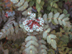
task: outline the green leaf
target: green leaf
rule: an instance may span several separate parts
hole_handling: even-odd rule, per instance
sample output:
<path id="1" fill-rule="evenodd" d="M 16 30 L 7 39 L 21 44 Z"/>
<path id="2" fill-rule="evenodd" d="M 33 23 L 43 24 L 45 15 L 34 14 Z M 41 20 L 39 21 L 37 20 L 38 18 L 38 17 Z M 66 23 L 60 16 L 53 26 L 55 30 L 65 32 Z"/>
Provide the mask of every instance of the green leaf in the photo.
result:
<path id="1" fill-rule="evenodd" d="M 37 8 L 37 11 L 40 12 L 41 8 Z"/>
<path id="2" fill-rule="evenodd" d="M 26 0 L 28 2 L 32 0 Z"/>
<path id="3" fill-rule="evenodd" d="M 47 36 L 47 43 L 51 44 L 52 40 L 52 39 L 56 39 L 56 36 L 52 34 L 51 34 Z"/>
<path id="4" fill-rule="evenodd" d="M 41 1 L 40 5 L 43 6 L 44 5 L 44 1 Z"/>
<path id="5" fill-rule="evenodd" d="M 50 12 L 48 15 L 48 16 L 49 21 L 47 22 L 51 22 L 53 17 L 53 12 Z"/>
<path id="6" fill-rule="evenodd" d="M 56 8 L 54 9 L 54 13 L 57 13 L 58 12 Z"/>
<path id="7" fill-rule="evenodd" d="M 58 8 L 58 12 L 62 13 L 62 9 Z"/>
<path id="8" fill-rule="evenodd" d="M 50 11 L 52 7 L 50 6 L 48 6 L 47 9 L 48 10 Z"/>
<path id="9" fill-rule="evenodd" d="M 66 32 L 61 28 L 60 28 L 60 32 Z"/>
<path id="10" fill-rule="evenodd" d="M 72 33 L 72 28 L 70 30 Z"/>
<path id="11" fill-rule="evenodd" d="M 69 0 L 64 0 L 66 2 Z"/>
<path id="12" fill-rule="evenodd" d="M 66 52 L 65 50 L 66 54 L 69 50 L 70 49 L 66 47 Z"/>
<path id="13" fill-rule="evenodd" d="M 60 13 L 56 12 L 58 13 L 54 14 L 54 19 L 53 19 L 56 24 L 58 24 L 58 22 L 57 18 L 59 17 Z"/>
<path id="14" fill-rule="evenodd" d="M 70 34 L 69 35 L 71 41 L 72 39 L 72 35 Z"/>
<path id="15" fill-rule="evenodd" d="M 37 0 L 37 3 L 40 4 L 41 2 L 41 0 Z"/>
<path id="16" fill-rule="evenodd" d="M 53 2 L 51 2 L 50 4 L 51 8 L 53 6 Z"/>
<path id="17" fill-rule="evenodd" d="M 53 5 L 53 7 L 58 8 L 58 6 L 55 2 Z"/>
<path id="18" fill-rule="evenodd" d="M 47 18 L 47 14 L 44 14 L 43 16 L 45 23 L 48 23 Z"/>
<path id="19" fill-rule="evenodd" d="M 34 1 L 32 1 L 28 4 L 31 6 L 35 5 L 34 4 Z"/>
<path id="20" fill-rule="evenodd" d="M 36 3 L 36 8 L 39 13 L 40 11 L 42 6 L 40 6 L 40 5 Z"/>
<path id="21" fill-rule="evenodd" d="M 43 15 L 40 13 L 38 13 L 38 17 L 41 17 Z"/>
<path id="22" fill-rule="evenodd" d="M 69 37 L 65 35 L 60 39 L 65 43 L 68 43 L 69 41 Z"/>
<path id="23" fill-rule="evenodd" d="M 49 54 L 49 52 L 52 52 L 50 54 L 53 53 L 51 54 L 55 54 L 55 51 L 53 49 L 49 49 L 48 51 L 48 54 Z"/>
<path id="24" fill-rule="evenodd" d="M 46 30 L 43 34 L 43 38 L 46 39 L 47 39 L 47 34 Z"/>
<path id="25" fill-rule="evenodd" d="M 55 0 L 52 2 L 58 2 L 60 0 Z"/>
<path id="26" fill-rule="evenodd" d="M 68 13 L 66 9 L 64 9 L 63 12 L 65 14 L 67 14 Z"/>
<path id="27" fill-rule="evenodd" d="M 52 13 L 54 10 L 54 8 L 52 8 L 51 11 Z"/>
<path id="28" fill-rule="evenodd" d="M 61 7 L 62 7 L 62 2 L 58 2 L 58 6 Z"/>
<path id="29" fill-rule="evenodd" d="M 55 50 L 57 48 L 57 44 L 55 40 L 51 40 L 51 45 Z"/>
<path id="30" fill-rule="evenodd" d="M 53 19 L 52 22 L 55 26 L 56 24 Z"/>
<path id="31" fill-rule="evenodd" d="M 66 14 L 65 18 L 66 17 L 69 17 L 70 15 L 71 14 Z"/>
<path id="32" fill-rule="evenodd" d="M 72 52 L 71 50 L 69 53 L 70 54 L 72 53 Z"/>

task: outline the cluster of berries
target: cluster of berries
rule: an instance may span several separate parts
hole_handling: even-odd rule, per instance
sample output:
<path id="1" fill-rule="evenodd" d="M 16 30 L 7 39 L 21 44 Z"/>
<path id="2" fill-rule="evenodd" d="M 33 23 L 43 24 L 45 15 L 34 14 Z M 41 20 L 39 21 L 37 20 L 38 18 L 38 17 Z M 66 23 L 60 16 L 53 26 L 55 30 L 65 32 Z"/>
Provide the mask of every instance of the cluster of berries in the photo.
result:
<path id="1" fill-rule="evenodd" d="M 30 18 L 25 20 L 24 22 L 23 20 L 23 23 L 25 30 L 29 32 L 33 32 L 34 30 L 37 31 L 43 31 L 42 25 L 43 27 L 44 22 L 43 18 L 39 17 L 40 18 L 36 19 L 36 14 L 34 13 L 28 12 L 28 15 L 30 15 Z"/>

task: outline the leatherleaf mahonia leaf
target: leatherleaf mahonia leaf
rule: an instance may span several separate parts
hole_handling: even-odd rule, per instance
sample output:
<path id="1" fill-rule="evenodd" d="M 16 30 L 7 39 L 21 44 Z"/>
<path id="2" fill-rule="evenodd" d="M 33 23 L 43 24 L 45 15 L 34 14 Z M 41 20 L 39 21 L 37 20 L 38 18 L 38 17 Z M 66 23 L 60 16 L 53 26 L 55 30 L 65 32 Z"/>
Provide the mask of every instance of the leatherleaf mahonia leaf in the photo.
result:
<path id="1" fill-rule="evenodd" d="M 31 6 L 35 5 L 34 4 L 34 2 L 32 1 L 28 4 Z"/>
<path id="2" fill-rule="evenodd" d="M 49 27 L 43 34 L 43 38 L 46 39 L 47 39 L 47 36 L 51 29 Z"/>
<path id="3" fill-rule="evenodd" d="M 45 14 L 44 13 L 43 18 L 46 24 L 48 23 L 47 20 L 47 14 Z"/>
<path id="4" fill-rule="evenodd" d="M 57 8 L 58 12 L 62 13 L 62 10 L 59 8 Z"/>
<path id="5" fill-rule="evenodd" d="M 25 10 L 28 6 L 28 2 L 25 2 L 24 5 L 17 9 L 20 11 L 21 11 Z"/>
<path id="6" fill-rule="evenodd" d="M 54 16 L 54 22 L 58 24 L 57 18 L 59 17 L 60 13 L 56 13 Z"/>
<path id="7" fill-rule="evenodd" d="M 66 14 L 65 18 L 66 17 L 69 17 L 70 15 L 71 14 Z"/>
<path id="8" fill-rule="evenodd" d="M 57 49 L 57 44 L 55 38 L 56 40 L 56 35 L 52 34 L 49 34 L 51 30 L 51 28 L 49 28 L 43 32 L 43 38 L 48 41 L 46 42 L 48 43 L 55 49 Z"/>
<path id="9" fill-rule="evenodd" d="M 57 24 L 53 21 L 55 20 L 52 20 L 52 24 L 56 25 Z"/>
<path id="10" fill-rule="evenodd" d="M 52 21 L 53 13 L 51 11 L 48 15 L 49 21 L 50 23 Z"/>
<path id="11" fill-rule="evenodd" d="M 50 45 L 53 40 L 54 38 L 55 40 L 56 36 L 52 34 L 51 34 L 47 36 L 47 41 Z"/>
<path id="12" fill-rule="evenodd" d="M 54 2 L 51 2 L 50 5 L 52 7 Z"/>
<path id="13" fill-rule="evenodd" d="M 49 21 L 47 22 L 52 22 L 52 23 L 56 24 L 60 24 L 61 26 L 71 28 L 71 23 L 69 22 L 69 18 L 64 16 L 67 16 L 64 14 L 59 15 L 61 14 L 59 13 L 52 14 L 54 13 L 52 12 L 51 11 L 48 15 L 48 17 Z M 55 22 L 56 23 L 54 23 L 54 22 Z"/>
<path id="14" fill-rule="evenodd" d="M 45 1 L 41 1 L 41 2 L 38 0 L 40 3 L 37 3 L 36 1 L 36 8 L 39 13 L 43 8 L 44 2 Z"/>
<path id="15" fill-rule="evenodd" d="M 13 20 L 15 18 L 9 18 L 9 19 L 2 29 L 1 30 L 0 37 L 1 35 L 0 39 L 7 37 L 11 37 L 8 35 L 13 35 L 18 33 L 19 29 L 18 23 Z"/>
<path id="16" fill-rule="evenodd" d="M 18 11 L 22 11 L 22 15 L 27 16 L 27 13 L 30 12 L 32 10 L 32 7 L 30 7 L 30 6 L 33 6 L 34 2 L 30 0 L 10 0 L 13 4 L 15 4 L 15 7 L 17 7 L 17 9 Z M 31 1 L 30 3 L 29 1 Z M 31 5 L 29 6 L 29 5 Z M 29 3 L 28 3 L 29 2 Z M 29 6 L 29 7 L 28 6 Z"/>
<path id="17" fill-rule="evenodd" d="M 20 2 L 14 6 L 20 7 L 24 2 L 24 0 L 20 0 Z"/>
<path id="18" fill-rule="evenodd" d="M 63 12 L 65 14 L 67 14 L 68 13 L 66 9 L 64 9 Z"/>
<path id="19" fill-rule="evenodd" d="M 20 0 L 11 0 L 11 2 L 16 3 Z"/>
<path id="20" fill-rule="evenodd" d="M 57 45 L 56 40 L 53 39 L 56 39 L 56 36 L 52 34 L 51 33 L 48 37 L 47 35 L 47 41 L 50 45 L 51 43 L 51 45 L 55 50 L 57 47 Z"/>
<path id="21" fill-rule="evenodd" d="M 43 34 L 43 38 L 46 39 L 47 37 L 47 32 L 44 32 Z"/>
<path id="22" fill-rule="evenodd" d="M 42 6 L 36 3 L 36 8 L 39 13 L 40 11 Z"/>
<path id="23" fill-rule="evenodd" d="M 58 8 L 58 6 L 55 2 L 53 5 L 53 7 Z"/>
<path id="24" fill-rule="evenodd" d="M 57 45 L 55 44 L 57 44 L 55 40 L 51 40 L 51 45 L 55 50 L 57 47 Z"/>
<path id="25" fill-rule="evenodd" d="M 26 42 L 25 48 L 23 54 L 26 53 L 26 54 L 36 54 L 36 52 L 38 52 L 36 47 L 40 46 L 38 45 L 36 37 L 33 36 L 28 36 L 25 41 Z M 35 38 L 36 40 L 34 40 Z M 35 46 L 37 46 L 35 47 Z M 34 39 L 33 38 L 34 38 Z"/>

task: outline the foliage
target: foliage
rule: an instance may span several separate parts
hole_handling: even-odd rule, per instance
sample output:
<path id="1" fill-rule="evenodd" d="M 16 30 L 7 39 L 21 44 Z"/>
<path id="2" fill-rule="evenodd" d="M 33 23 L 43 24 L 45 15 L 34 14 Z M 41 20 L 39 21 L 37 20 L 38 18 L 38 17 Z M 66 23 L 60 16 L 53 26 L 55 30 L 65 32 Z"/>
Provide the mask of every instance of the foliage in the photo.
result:
<path id="1" fill-rule="evenodd" d="M 20 8 L 17 10 L 21 11 L 25 10 L 28 6 L 28 4 L 27 3 L 29 3 L 29 6 L 32 7 L 32 6 L 36 7 L 37 11 L 38 13 L 39 11 L 39 13 L 44 11 L 44 14 L 45 13 L 49 13 L 50 11 L 55 13 L 59 12 L 62 13 L 62 10 L 61 10 L 63 3 L 62 2 L 64 1 L 56 0 L 25 0 L 27 1 L 23 0 L 20 0 L 18 4 L 14 5 Z M 27 2 L 25 5 L 27 7 L 25 7 L 24 6 L 20 7 L 24 2 Z M 14 1 L 15 0 L 11 0 L 14 4 L 18 2 L 18 0 Z M 28 13 L 26 11 L 23 13 L 21 14 L 26 15 L 24 13 Z M 36 8 L 33 9 L 36 13 L 35 9 Z M 65 1 L 67 0 L 63 0 Z M 24 8 L 21 8 L 23 7 L 24 7 Z M 44 9 L 45 9 L 46 10 L 44 10 Z M 46 12 L 47 11 L 49 12 Z"/>
<path id="2" fill-rule="evenodd" d="M 22 13 L 22 15 L 25 15 L 25 16 L 27 15 L 27 12 L 31 11 L 32 7 L 29 7 L 28 9 L 27 8 L 29 5 L 28 5 L 28 2 L 24 0 L 20 0 L 20 1 L 19 0 L 11 0 L 11 2 L 13 2 L 15 4 L 16 2 L 17 4 L 15 5 L 16 7 L 20 7 L 17 10 L 19 11 L 23 11 Z M 18 1 L 19 1 L 19 2 Z M 18 3 L 17 3 L 18 2 Z M 26 10 L 27 9 L 27 10 Z M 25 10 L 25 11 L 24 11 Z"/>
<path id="3" fill-rule="evenodd" d="M 4 50 L 2 46 L 2 42 L 0 45 L 0 48 L 4 54 L 8 54 L 9 52 L 9 50 L 8 49 Z"/>
<path id="4" fill-rule="evenodd" d="M 22 52 L 24 54 L 25 53 L 29 54 L 29 53 L 33 54 L 37 54 L 38 53 L 43 54 L 43 53 L 47 54 L 47 47 L 45 46 L 46 42 L 43 40 L 39 40 L 39 43 L 36 37 L 34 36 L 29 36 L 25 39 L 25 43 L 23 42 L 21 47 L 21 51 L 19 52 Z M 26 42 L 26 46 L 25 44 Z M 38 50 L 37 51 L 37 49 L 38 49 Z"/>
<path id="5" fill-rule="evenodd" d="M 64 8 L 67 10 L 71 17 L 72 17 L 72 4 L 71 6 L 72 1 L 69 1 L 64 4 Z"/>
<path id="6" fill-rule="evenodd" d="M 44 13 L 46 13 L 44 12 L 49 13 L 50 11 L 55 13 L 59 12 L 62 13 L 62 10 L 61 10 L 63 3 L 61 2 L 66 1 L 68 0 L 26 0 L 28 1 L 30 6 L 31 6 L 35 5 L 38 12 L 41 12 L 43 9 Z"/>
<path id="7" fill-rule="evenodd" d="M 65 22 L 65 20 L 69 20 L 68 17 L 65 16 L 65 14 L 62 14 L 60 15 L 60 13 L 56 13 L 56 14 L 54 14 L 51 12 L 48 14 L 48 17 L 49 19 L 47 20 L 47 14 L 44 15 L 44 19 L 45 19 L 46 24 L 52 22 L 52 21 L 55 21 L 53 23 L 55 22 L 55 26 L 56 24 L 64 25 L 63 27 L 65 26 L 65 29 L 66 27 L 69 27 L 69 30 L 71 28 L 71 24 L 67 21 L 67 22 Z M 53 34 L 50 34 L 51 33 L 51 28 L 48 26 L 47 29 L 43 32 L 43 37 L 44 39 L 47 40 L 48 43 L 51 44 L 51 45 L 54 49 L 57 49 L 57 44 L 55 39 L 57 38 L 56 35 Z M 61 40 L 63 40 L 64 41 L 64 43 L 68 43 L 68 40 L 67 39 L 69 39 L 68 36 L 65 35 L 62 35 L 62 37 Z M 63 30 L 60 28 L 60 31 L 62 31 L 63 32 Z M 51 19 L 51 18 L 54 18 L 54 19 Z M 63 20 L 64 22 L 62 22 Z M 68 24 L 65 23 L 68 23 Z M 62 18 L 64 18 L 62 19 Z M 64 19 L 66 19 L 64 20 Z M 69 25 L 67 26 L 67 25 Z M 61 35 L 61 33 L 60 34 Z M 60 16 L 59 15 L 60 15 Z M 58 18 L 58 19 L 57 19 Z M 48 21 L 48 22 L 47 22 Z M 65 24 L 66 24 L 66 25 Z M 66 30 L 67 30 L 67 29 Z M 64 38 L 65 38 L 65 39 Z M 65 40 L 66 39 L 66 40 Z"/>
<path id="8" fill-rule="evenodd" d="M 0 28 L 1 26 L 0 30 L 1 28 L 0 35 L 0 39 L 1 41 L 4 37 L 8 42 L 7 43 L 6 41 L 7 45 L 3 45 L 4 47 L 8 45 L 11 46 L 10 50 L 8 51 L 12 50 L 13 47 L 13 53 L 14 54 L 26 54 L 24 53 L 29 54 L 65 54 L 69 53 L 70 54 L 72 53 L 72 49 L 70 48 L 68 48 L 68 44 L 71 39 L 72 41 L 72 25 L 69 20 L 69 16 L 70 16 L 68 11 L 69 9 L 67 6 L 65 10 L 64 7 L 62 10 L 63 2 L 67 2 L 67 0 L 4 0 L 4 4 L 0 6 L 2 9 L 0 11 L 1 11 L 0 16 L 1 17 L 0 20 Z M 18 50 L 18 52 L 17 53 L 14 51 Z M 32 12 L 36 12 L 37 13 L 32 13 Z M 14 43 L 9 42 L 11 41 Z M 17 49 L 14 50 L 14 48 L 15 48 Z M 26 29 L 29 28 L 28 30 Z M 22 42 L 22 46 L 21 44 Z M 5 10 L 6 9 L 8 10 Z"/>
<path id="9" fill-rule="evenodd" d="M 14 31 L 16 33 L 18 33 L 18 29 L 19 31 L 18 26 L 18 25 L 14 20 L 14 18 L 10 18 L 6 24 L 4 26 L 0 33 L 0 39 L 1 39 L 9 35 L 9 34 L 13 35 Z M 13 28 L 15 27 L 15 29 Z M 13 26 L 14 24 L 14 27 Z"/>

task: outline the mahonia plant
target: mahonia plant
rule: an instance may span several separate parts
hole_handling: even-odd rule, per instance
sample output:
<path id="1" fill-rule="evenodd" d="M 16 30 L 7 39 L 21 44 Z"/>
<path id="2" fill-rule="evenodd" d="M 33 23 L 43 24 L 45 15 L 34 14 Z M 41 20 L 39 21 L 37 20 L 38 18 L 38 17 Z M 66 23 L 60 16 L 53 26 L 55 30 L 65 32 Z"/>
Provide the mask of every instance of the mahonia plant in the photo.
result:
<path id="1" fill-rule="evenodd" d="M 50 22 L 53 22 L 53 24 L 57 25 L 56 24 L 60 24 L 62 26 L 66 28 L 68 27 L 70 29 L 71 28 L 70 22 L 68 21 L 69 19 L 68 17 L 65 17 L 65 14 L 62 14 L 60 15 L 60 13 L 53 14 L 53 12 L 51 12 L 48 14 L 48 17 L 47 17 L 47 14 L 44 14 L 43 17 L 46 24 L 50 23 Z M 47 29 L 43 32 L 43 37 L 44 39 L 47 40 L 48 43 L 51 44 L 51 45 L 55 50 L 57 47 L 56 45 L 57 45 L 56 40 L 55 40 L 57 38 L 56 35 L 53 34 L 50 34 L 51 30 L 52 30 L 49 25 L 47 25 Z M 30 27 L 27 27 L 27 30 L 26 30 L 26 28 L 24 27 L 24 25 L 26 25 L 26 24 L 29 25 L 27 24 L 28 22 L 27 23 L 25 21 L 23 22 L 24 23 L 23 26 L 19 26 L 29 32 L 31 30 L 29 29 Z M 34 20 L 35 17 L 33 16 L 36 15 L 34 13 L 32 15 L 30 15 L 30 18 Z M 32 21 L 29 24 L 32 24 L 31 26 L 35 24 L 32 24 Z M 31 14 L 31 12 L 28 12 L 28 14 Z M 27 18 L 26 21 L 28 21 Z M 31 32 L 33 32 L 32 30 Z M 38 17 L 41 18 L 41 17 Z M 33 28 L 34 26 L 32 27 Z M 47 18 L 49 18 L 47 19 Z M 35 26 L 36 27 L 36 26 Z M 23 27 L 24 27 L 24 28 Z M 45 28 L 45 27 L 44 28 Z"/>
<path id="2" fill-rule="evenodd" d="M 28 1 L 30 6 L 35 6 L 38 12 L 42 12 L 46 13 L 44 12 L 49 13 L 50 11 L 55 13 L 59 12 L 62 13 L 62 10 L 61 10 L 63 3 L 61 2 L 65 1 L 66 2 L 68 0 L 26 0 Z M 46 12 L 47 11 L 49 12 Z"/>
<path id="3" fill-rule="evenodd" d="M 62 7 L 63 2 L 62 4 L 63 0 L 61 1 L 59 0 L 19 0 L 21 1 L 17 0 L 11 0 L 12 3 L 13 1 L 13 5 L 14 3 L 16 7 L 18 7 L 17 11 L 18 9 L 18 11 L 22 11 L 26 9 L 26 11 L 25 11 L 21 14 L 26 15 L 27 15 L 27 12 L 30 11 L 31 11 L 31 8 L 34 12 L 38 12 L 40 15 L 40 12 L 44 12 L 45 13 L 46 12 L 47 13 L 51 12 L 50 11 L 55 13 L 59 12 L 62 13 L 62 10 L 59 8 L 63 8 Z M 27 9 L 26 8 L 29 6 L 29 8 Z M 34 6 L 33 7 L 33 8 L 30 7 Z M 65 1 L 67 0 L 64 0 Z M 47 11 L 48 11 L 49 12 L 47 12 Z"/>
<path id="4" fill-rule="evenodd" d="M 51 31 L 52 30 L 51 27 L 47 24 L 51 22 L 56 25 L 56 24 L 60 24 L 61 26 L 65 26 L 67 28 L 68 27 L 68 28 L 71 28 L 71 25 L 70 25 L 69 18 L 68 17 L 65 17 L 65 14 L 62 14 L 60 15 L 60 13 L 53 14 L 53 12 L 51 12 L 48 14 L 48 17 L 47 17 L 47 14 L 45 14 L 43 15 L 43 18 L 39 17 L 38 19 L 35 19 L 36 14 L 35 13 L 28 12 L 28 15 L 31 15 L 27 19 L 26 18 L 23 18 L 21 20 L 24 20 L 22 21 L 22 24 L 20 24 L 20 26 L 22 29 L 26 31 L 26 34 L 27 32 L 33 32 L 33 30 L 35 30 L 35 28 L 39 27 L 39 29 L 37 30 L 37 33 L 38 31 L 43 31 L 41 33 L 43 32 L 43 37 L 45 40 L 47 40 L 47 43 L 49 43 L 56 50 L 57 49 L 57 42 L 56 42 L 57 36 L 54 34 L 51 33 Z M 18 33 L 18 29 L 19 29 L 18 24 L 14 20 L 10 20 L 6 24 L 2 30 L 2 32 L 0 32 L 0 36 L 2 40 L 2 37 L 5 37 L 8 36 L 8 34 L 13 34 L 15 32 L 15 33 Z M 26 51 L 26 53 L 37 53 L 33 45 L 32 48 L 31 48 L 31 44 L 30 43 L 32 43 L 36 45 L 34 41 L 35 39 L 33 38 L 30 40 L 28 39 L 30 41 L 26 42 L 26 44 L 28 43 L 28 44 L 30 44 L 29 46 L 29 48 L 25 48 L 26 50 L 24 51 L 25 54 L 25 51 Z M 38 52 L 43 53 L 43 52 L 46 54 L 47 54 L 46 49 L 44 49 L 41 51 L 41 50 Z M 30 28 L 28 30 L 24 28 Z M 31 49 L 34 49 L 35 51 L 32 51 Z M 12 28 L 12 30 L 8 30 Z M 45 31 L 41 29 L 45 29 Z M 46 25 L 43 24 L 46 23 Z M 24 26 L 27 25 L 27 27 Z M 33 29 L 30 31 L 30 29 Z M 21 23 L 21 21 L 19 23 Z M 35 27 L 34 25 L 36 25 Z M 29 50 L 29 52 L 27 52 Z M 8 18 L 11 19 L 11 18 Z M 14 27 L 15 27 L 15 30 Z M 29 20 L 31 20 L 29 21 Z M 44 19 L 44 20 L 43 19 Z M 25 23 L 24 23 L 25 22 Z M 41 26 L 42 26 L 42 27 Z M 41 28 L 40 28 L 41 27 Z M 45 29 L 46 28 L 46 29 Z M 31 35 L 30 35 L 31 36 Z M 34 37 L 34 36 L 33 36 Z M 31 38 L 31 37 L 30 37 Z M 25 40 L 26 41 L 26 40 Z M 33 41 L 32 41 L 33 40 Z M 31 50 L 31 51 L 30 50 Z"/>
<path id="5" fill-rule="evenodd" d="M 15 32 L 17 34 L 19 29 L 18 25 L 19 24 L 15 22 L 14 19 L 15 18 L 9 18 L 9 19 L 2 29 L 1 28 L 0 35 L 0 39 L 2 39 L 6 37 L 10 34 L 13 35 Z"/>
<path id="6" fill-rule="evenodd" d="M 37 53 L 42 54 L 47 54 L 47 47 L 45 46 L 46 42 L 43 40 L 39 40 L 39 42 L 35 36 L 28 36 L 25 40 L 25 44 L 23 41 L 20 52 L 24 54 L 39 54 Z"/>
<path id="7" fill-rule="evenodd" d="M 29 33 L 37 32 L 41 32 L 41 34 L 42 34 L 40 38 L 43 36 L 43 39 L 39 42 L 35 36 L 30 34 L 25 40 L 25 43 L 23 43 L 21 49 L 23 51 L 19 51 L 24 54 L 26 53 L 27 54 L 38 54 L 36 53 L 43 54 L 47 54 L 47 47 L 45 46 L 46 42 L 43 40 L 47 40 L 47 43 L 52 46 L 55 50 L 58 48 L 56 39 L 58 38 L 56 35 L 51 33 L 52 31 L 52 29 L 49 25 L 49 23 L 51 23 L 55 25 L 60 25 L 64 28 L 62 29 L 68 29 L 66 28 L 70 29 L 71 27 L 69 20 L 68 16 L 67 18 L 65 14 L 61 14 L 58 12 L 54 14 L 53 13 L 53 9 L 52 11 L 52 12 L 51 12 L 48 14 L 45 13 L 41 18 L 41 16 L 36 19 L 36 14 L 31 12 L 31 9 L 33 8 L 29 7 L 26 11 L 26 9 L 28 6 L 28 2 L 34 1 L 32 2 L 36 1 L 36 8 L 38 8 L 37 11 L 40 12 L 40 9 L 41 11 L 43 4 L 44 6 L 44 0 L 33 0 L 35 1 L 31 0 L 26 0 L 28 1 L 24 0 L 9 0 L 14 3 L 12 4 L 15 4 L 16 7 L 18 7 L 17 10 L 20 11 L 25 11 L 21 13 L 26 16 L 28 15 L 26 14 L 31 15 L 25 18 L 22 18 L 21 21 L 20 20 L 17 24 L 14 20 L 9 20 L 8 23 L 7 22 L 0 33 L 0 38 L 2 39 L 4 37 L 9 36 L 7 35 L 16 33 L 17 34 L 19 29 L 18 25 L 19 25 L 21 29 L 22 29 L 24 33 L 26 33 L 31 32 Z M 52 0 L 49 1 L 51 2 L 47 1 L 47 2 L 51 3 L 50 2 L 52 3 L 50 5 L 55 8 L 58 8 L 58 5 L 56 3 L 58 0 L 52 2 Z M 61 39 L 61 40 L 65 41 L 62 39 Z M 63 38 L 65 37 L 64 35 Z M 54 3 L 54 7 L 53 5 Z M 11 29 L 13 30 L 10 30 Z M 38 48 L 39 47 L 41 48 Z"/>
<path id="8" fill-rule="evenodd" d="M 17 8 L 18 6 L 17 10 L 20 11 L 22 11 L 22 15 L 25 15 L 26 17 L 27 13 L 28 12 L 32 10 L 32 7 L 27 8 L 29 7 L 27 6 L 29 6 L 27 1 L 25 0 L 19 0 L 21 1 L 17 0 L 10 0 Z M 24 10 L 25 10 L 25 11 L 24 12 Z"/>
<path id="9" fill-rule="evenodd" d="M 48 14 L 48 17 L 47 17 L 47 14 L 44 15 L 44 18 L 45 18 L 45 23 L 50 23 L 50 22 L 53 22 L 53 24 L 57 25 L 56 24 L 60 24 L 62 26 L 66 28 L 69 28 L 70 29 L 71 28 L 71 24 L 70 25 L 69 18 L 68 17 L 65 17 L 65 14 L 62 14 L 60 15 L 60 13 L 53 14 L 53 12 L 51 12 Z M 51 31 L 51 28 L 48 25 L 47 30 L 44 31 L 43 36 L 44 39 L 46 39 L 49 44 L 51 44 L 51 45 L 54 49 L 57 49 L 57 46 L 56 46 L 56 40 L 55 40 L 57 38 L 56 35 L 53 34 L 50 34 Z M 47 19 L 47 18 L 49 18 Z"/>

